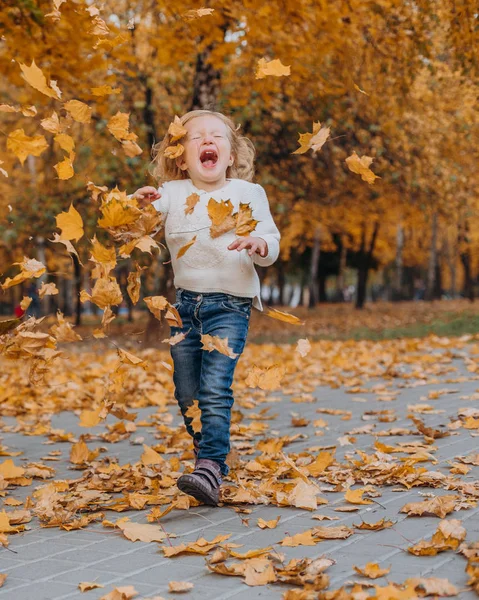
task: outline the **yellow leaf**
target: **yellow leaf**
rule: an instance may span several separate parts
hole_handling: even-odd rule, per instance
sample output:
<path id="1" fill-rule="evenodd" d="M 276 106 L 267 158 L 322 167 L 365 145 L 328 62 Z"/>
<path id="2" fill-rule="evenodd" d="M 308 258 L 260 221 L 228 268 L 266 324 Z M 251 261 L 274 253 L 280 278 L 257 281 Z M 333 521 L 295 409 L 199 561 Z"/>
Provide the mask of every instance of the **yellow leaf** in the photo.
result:
<path id="1" fill-rule="evenodd" d="M 81 464 L 85 463 L 88 459 L 89 455 L 89 450 L 86 444 L 82 439 L 80 441 L 72 445 L 70 453 L 70 461 L 74 464 Z"/>
<path id="2" fill-rule="evenodd" d="M 92 427 L 98 425 L 102 419 L 101 415 L 104 409 L 100 406 L 99 408 L 92 410 L 83 410 L 80 414 L 80 418 L 79 425 L 82 427 Z"/>
<path id="3" fill-rule="evenodd" d="M 54 140 L 59 144 L 62 149 L 69 153 L 70 153 L 74 150 L 75 144 L 73 138 L 69 135 L 64 133 L 60 133 L 56 135 L 55 134 Z"/>
<path id="4" fill-rule="evenodd" d="M 163 311 L 167 308 L 169 304 L 166 298 L 162 296 L 151 296 L 143 298 L 145 302 L 148 308 L 157 319 L 161 321 L 161 315 Z"/>
<path id="5" fill-rule="evenodd" d="M 102 217 L 98 221 L 98 225 L 102 228 L 117 227 L 131 223 L 137 220 L 141 215 L 141 211 L 133 204 L 118 198 L 113 198 L 101 206 Z"/>
<path id="6" fill-rule="evenodd" d="M 150 465 L 156 465 L 165 463 L 165 461 L 154 449 L 147 445 L 143 444 L 144 451 L 140 458 L 141 463 L 147 466 Z"/>
<path id="7" fill-rule="evenodd" d="M 147 366 L 144 360 L 118 347 L 117 352 L 121 362 L 125 364 L 129 364 L 135 366 L 139 366 L 146 370 Z"/>
<path id="8" fill-rule="evenodd" d="M 199 9 L 193 9 L 189 10 L 182 15 L 182 17 L 186 20 L 192 20 L 200 18 L 204 16 L 211 15 L 214 11 L 214 9 L 210 8 L 201 8 Z"/>
<path id="9" fill-rule="evenodd" d="M 179 250 L 176 257 L 178 259 L 182 257 L 192 245 L 196 242 L 197 236 L 195 235 L 192 239 L 179 249 Z"/>
<path id="10" fill-rule="evenodd" d="M 275 59 L 267 62 L 265 58 L 260 58 L 257 64 L 256 71 L 255 75 L 256 79 L 261 79 L 267 76 L 289 76 L 291 71 L 290 66 L 286 66 L 282 64 L 280 59 Z"/>
<path id="11" fill-rule="evenodd" d="M 163 339 L 162 342 L 170 344 L 172 346 L 177 344 L 184 340 L 187 334 L 182 332 L 180 332 L 169 338 Z"/>
<path id="12" fill-rule="evenodd" d="M 174 143 L 183 137 L 188 133 L 187 129 L 182 125 L 181 120 L 176 114 L 174 120 L 169 126 L 168 132 L 171 136 L 170 143 Z"/>
<path id="13" fill-rule="evenodd" d="M 306 546 L 312 546 L 316 545 L 320 540 L 313 537 L 313 530 L 308 530 L 301 533 L 296 534 L 292 536 L 286 537 L 281 541 L 281 545 L 287 547 L 296 547 L 301 545 Z"/>
<path id="14" fill-rule="evenodd" d="M 42 299 L 46 296 L 53 295 L 58 295 L 59 291 L 55 284 L 56 283 L 48 283 L 42 282 L 42 283 L 38 291 L 40 299 Z"/>
<path id="15" fill-rule="evenodd" d="M 369 96 L 369 94 L 368 94 L 363 90 L 355 83 L 353 84 L 355 89 L 361 93 L 367 95 L 365 96 Z"/>
<path id="16" fill-rule="evenodd" d="M 195 433 L 201 433 L 202 428 L 201 419 L 201 411 L 198 404 L 198 400 L 193 400 L 193 402 L 188 408 L 185 413 L 185 415 L 188 419 L 192 419 L 190 425 Z"/>
<path id="17" fill-rule="evenodd" d="M 371 504 L 372 501 L 368 499 L 363 499 L 362 496 L 366 490 L 359 488 L 355 490 L 348 489 L 345 494 L 344 499 L 348 502 L 352 504 L 357 504 L 362 505 Z"/>
<path id="18" fill-rule="evenodd" d="M 169 584 L 169 592 L 174 593 L 182 593 L 190 591 L 194 586 L 194 584 L 190 582 L 178 581 L 170 581 Z"/>
<path id="19" fill-rule="evenodd" d="M 286 371 L 284 365 L 277 364 L 266 368 L 267 369 L 261 369 L 254 365 L 250 369 L 247 377 L 244 383 L 249 387 L 258 387 L 263 390 L 272 391 L 280 388 L 281 381 Z"/>
<path id="20" fill-rule="evenodd" d="M 373 160 L 373 158 L 365 155 L 360 158 L 354 151 L 352 155 L 345 159 L 348 167 L 351 171 L 357 174 L 361 175 L 361 179 L 371 184 L 373 184 L 376 178 L 380 178 L 373 173 L 369 168 L 369 167 Z"/>
<path id="21" fill-rule="evenodd" d="M 113 94 L 117 95 L 121 93 L 121 89 L 119 88 L 113 88 L 109 85 L 101 85 L 103 86 L 95 87 L 91 88 L 91 91 L 92 95 L 99 96 L 104 96 Z"/>
<path id="22" fill-rule="evenodd" d="M 14 479 L 23 476 L 25 472 L 25 468 L 15 466 L 12 459 L 7 459 L 2 463 L 0 463 L 0 475 L 5 479 Z"/>
<path id="23" fill-rule="evenodd" d="M 90 300 L 100 308 L 104 309 L 108 306 L 115 305 L 119 305 L 123 299 L 120 287 L 114 278 L 110 278 L 106 279 L 102 278 L 97 280 L 93 288 Z"/>
<path id="24" fill-rule="evenodd" d="M 61 99 L 61 92 L 56 85 L 56 81 L 52 80 L 50 82 L 50 87 L 47 83 L 45 76 L 40 68 L 36 65 L 33 59 L 29 68 L 26 64 L 19 63 L 22 72 L 22 76 L 28 84 L 45 95 L 52 98 Z"/>
<path id="25" fill-rule="evenodd" d="M 131 541 L 136 541 L 149 542 L 156 541 L 160 542 L 166 539 L 167 535 L 160 526 L 148 524 L 143 524 L 127 521 L 128 522 L 117 523 L 117 525 L 121 530 L 124 536 Z M 171 533 L 169 537 L 172 537 Z"/>
<path id="26" fill-rule="evenodd" d="M 270 307 L 266 307 L 266 316 L 288 323 L 297 325 L 304 324 L 299 318 L 295 316 L 285 312 L 280 311 L 276 309 Z"/>
<path id="27" fill-rule="evenodd" d="M 276 528 L 279 522 L 281 517 L 279 515 L 277 518 L 272 520 L 266 521 L 261 518 L 258 518 L 257 525 L 262 529 L 272 529 Z"/>
<path id="28" fill-rule="evenodd" d="M 212 238 L 216 238 L 225 233 L 235 228 L 236 224 L 236 220 L 232 213 L 233 213 L 233 205 L 230 200 L 222 200 L 218 202 L 214 198 L 210 198 L 207 207 L 208 214 L 212 222 L 210 229 L 210 234 Z"/>
<path id="29" fill-rule="evenodd" d="M 58 178 L 61 180 L 67 180 L 71 178 L 74 174 L 73 161 L 75 157 L 75 153 L 72 151 L 69 157 L 65 157 L 64 160 L 54 165 L 54 167 L 57 172 Z"/>
<path id="30" fill-rule="evenodd" d="M 311 350 L 311 345 L 308 339 L 300 339 L 297 341 L 297 345 L 295 350 L 300 356 L 304 358 Z"/>
<path id="31" fill-rule="evenodd" d="M 84 234 L 82 217 L 74 207 L 72 203 L 68 211 L 69 212 L 62 212 L 55 217 L 58 229 L 61 229 L 61 238 L 65 240 L 73 240 L 78 241 Z"/>
<path id="32" fill-rule="evenodd" d="M 200 199 L 200 195 L 196 193 L 192 193 L 186 198 L 185 215 L 192 214 L 196 205 Z"/>
<path id="33" fill-rule="evenodd" d="M 201 337 L 202 349 L 211 352 L 215 350 L 219 352 L 224 355 L 234 359 L 238 356 L 228 345 L 228 338 L 220 338 L 217 336 L 212 336 L 208 334 L 202 334 Z"/>
<path id="34" fill-rule="evenodd" d="M 28 155 L 38 156 L 44 152 L 48 147 L 48 143 L 43 135 L 27 136 L 21 127 L 13 131 L 8 135 L 7 142 L 7 149 L 11 151 L 20 161 L 23 166 L 23 164 Z"/>
<path id="35" fill-rule="evenodd" d="M 311 476 L 317 477 L 325 471 L 330 465 L 334 463 L 334 457 L 331 453 L 327 452 L 320 452 L 314 461 L 305 467 Z"/>
<path id="36" fill-rule="evenodd" d="M 70 100 L 64 104 L 64 108 L 72 117 L 75 121 L 86 124 L 91 122 L 92 108 L 83 102 L 76 100 Z"/>
<path id="37" fill-rule="evenodd" d="M 373 563 L 371 562 L 366 564 L 362 569 L 356 566 L 353 566 L 356 572 L 363 576 L 373 579 L 384 576 L 390 572 L 390 568 L 381 569 L 378 563 Z"/>
<path id="38" fill-rule="evenodd" d="M 105 586 L 104 585 L 93 582 L 79 582 L 78 586 L 81 592 L 84 592 L 99 588 L 103 588 Z"/>
<path id="39" fill-rule="evenodd" d="M 236 216 L 236 227 L 235 234 L 238 236 L 247 236 L 251 234 L 255 229 L 258 221 L 252 218 L 252 209 L 250 204 L 244 203 L 240 203 L 238 212 Z"/>
<path id="40" fill-rule="evenodd" d="M 168 146 L 164 151 L 164 155 L 166 158 L 175 159 L 182 155 L 184 152 L 184 147 L 183 145 L 178 143 L 178 144 L 172 146 Z"/>

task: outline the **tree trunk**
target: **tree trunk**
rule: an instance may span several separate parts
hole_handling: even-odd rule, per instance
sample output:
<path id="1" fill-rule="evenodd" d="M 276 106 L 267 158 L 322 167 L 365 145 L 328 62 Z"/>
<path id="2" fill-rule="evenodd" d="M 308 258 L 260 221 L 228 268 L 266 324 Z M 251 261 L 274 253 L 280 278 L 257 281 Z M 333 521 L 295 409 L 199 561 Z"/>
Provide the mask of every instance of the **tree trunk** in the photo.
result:
<path id="1" fill-rule="evenodd" d="M 205 51 L 198 53 L 197 58 L 195 75 L 193 89 L 193 96 L 190 110 L 196 110 L 200 109 L 215 110 L 216 107 L 220 81 L 220 71 L 216 70 L 207 60 L 211 47 L 208 47 Z"/>
<path id="2" fill-rule="evenodd" d="M 320 272 L 318 280 L 319 288 L 319 303 L 323 303 L 327 302 L 326 286 L 327 278 L 325 274 Z"/>
<path id="3" fill-rule="evenodd" d="M 435 211 L 432 216 L 431 229 L 431 245 L 430 249 L 428 270 L 427 277 L 427 281 L 426 300 L 431 300 L 434 298 L 436 286 L 437 260 L 437 220 L 437 214 Z"/>
<path id="4" fill-rule="evenodd" d="M 341 236 L 341 247 L 340 251 L 339 272 L 337 278 L 337 290 L 336 292 L 338 300 L 344 301 L 345 277 L 345 273 L 347 261 L 347 250 L 346 246 L 344 242 L 344 236 Z"/>
<path id="5" fill-rule="evenodd" d="M 404 229 L 402 224 L 398 224 L 396 232 L 396 247 L 395 268 L 396 266 L 394 292 L 393 300 L 402 300 L 403 298 L 402 288 L 403 272 L 403 260 L 404 238 Z"/>
<path id="6" fill-rule="evenodd" d="M 77 326 L 81 325 L 81 321 L 82 305 L 80 301 L 80 297 L 82 277 L 82 270 L 81 265 L 78 258 L 72 253 L 72 257 L 74 266 L 74 282 L 75 304 L 75 325 Z"/>
<path id="7" fill-rule="evenodd" d="M 309 308 L 313 308 L 318 303 L 319 299 L 318 278 L 318 274 L 320 254 L 320 227 L 317 226 L 314 233 L 314 238 L 311 258 L 310 269 L 309 290 L 310 288 L 309 303 Z"/>
<path id="8" fill-rule="evenodd" d="M 469 234 L 469 226 L 467 220 L 463 227 L 460 228 L 458 235 L 458 245 L 460 249 L 460 259 L 464 269 L 464 288 L 463 292 L 465 297 L 471 301 L 469 302 L 474 302 L 475 297 L 471 265 L 471 256 Z"/>
<path id="9" fill-rule="evenodd" d="M 366 224 L 363 224 L 361 247 L 361 256 L 358 271 L 357 287 L 356 306 L 357 309 L 362 309 L 365 303 L 367 287 L 367 282 L 373 254 L 379 230 L 379 222 L 376 220 L 370 242 L 369 247 L 366 252 Z"/>

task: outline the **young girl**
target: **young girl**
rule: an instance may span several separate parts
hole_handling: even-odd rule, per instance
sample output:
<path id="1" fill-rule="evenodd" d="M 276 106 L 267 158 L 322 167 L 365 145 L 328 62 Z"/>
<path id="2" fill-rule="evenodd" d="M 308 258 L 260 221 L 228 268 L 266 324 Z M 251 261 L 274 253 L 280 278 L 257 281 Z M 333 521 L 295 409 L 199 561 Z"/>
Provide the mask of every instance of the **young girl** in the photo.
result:
<path id="1" fill-rule="evenodd" d="M 142 207 L 151 202 L 165 217 L 165 237 L 171 256 L 176 292 L 176 307 L 182 319 L 183 328 L 172 327 L 172 335 L 182 332 L 187 336 L 179 343 L 170 347 L 174 368 L 175 394 L 188 431 L 192 437 L 197 458 L 194 471 L 179 478 L 177 484 L 179 489 L 205 503 L 217 506 L 222 478 L 229 470 L 225 461 L 230 449 L 230 420 L 233 397 L 231 388 L 235 367 L 245 345 L 252 305 L 262 311 L 259 280 L 254 265 L 269 266 L 278 258 L 280 234 L 272 218 L 266 194 L 261 186 L 251 182 L 254 170 L 254 147 L 248 139 L 239 135 L 232 120 L 220 113 L 204 110 L 187 112 L 180 120 L 185 132 L 179 139 L 168 133 L 155 149 L 154 174 L 163 184 L 158 190 L 151 186 L 140 187 L 134 194 Z M 212 221 L 207 210 L 229 200 L 235 214 L 244 203 L 252 209 L 253 229 L 249 235 L 237 236 L 234 226 L 224 233 L 211 230 Z M 233 352 L 234 358 L 214 350 L 210 352 L 203 349 L 201 336 L 207 334 L 225 339 Z M 201 412 L 201 433 L 195 433 L 186 412 L 196 399 Z M 193 244 L 178 257 L 179 250 L 194 240 Z"/>

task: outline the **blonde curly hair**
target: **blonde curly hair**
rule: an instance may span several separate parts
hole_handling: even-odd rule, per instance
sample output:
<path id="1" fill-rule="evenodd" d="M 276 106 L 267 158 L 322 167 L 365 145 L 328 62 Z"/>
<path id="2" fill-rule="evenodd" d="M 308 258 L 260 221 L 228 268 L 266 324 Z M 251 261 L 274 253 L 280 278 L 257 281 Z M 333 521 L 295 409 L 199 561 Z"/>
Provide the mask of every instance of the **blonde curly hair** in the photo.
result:
<path id="1" fill-rule="evenodd" d="M 234 159 L 233 165 L 228 167 L 226 173 L 226 178 L 234 178 L 243 179 L 247 181 L 252 181 L 254 174 L 254 167 L 255 149 L 253 143 L 246 137 L 239 134 L 238 132 L 240 125 L 236 127 L 232 119 L 218 112 L 207 110 L 193 110 L 180 117 L 181 124 L 184 125 L 189 121 L 197 117 L 208 115 L 212 115 L 218 118 L 226 124 L 229 139 Z M 151 163 L 152 167 L 150 170 L 151 174 L 161 183 L 173 180 L 185 179 L 189 178 L 188 172 L 182 170 L 178 167 L 174 158 L 166 158 L 165 151 L 167 147 L 172 145 L 170 133 L 166 133 L 162 141 L 154 145 L 152 149 L 152 153 L 153 159 Z"/>

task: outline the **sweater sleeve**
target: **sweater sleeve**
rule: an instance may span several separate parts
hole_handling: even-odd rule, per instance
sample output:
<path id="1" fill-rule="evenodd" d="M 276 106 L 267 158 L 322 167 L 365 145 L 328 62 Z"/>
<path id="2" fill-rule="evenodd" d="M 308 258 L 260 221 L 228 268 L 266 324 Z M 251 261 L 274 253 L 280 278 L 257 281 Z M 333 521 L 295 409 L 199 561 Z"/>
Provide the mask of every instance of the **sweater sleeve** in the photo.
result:
<path id="1" fill-rule="evenodd" d="M 166 183 L 162 185 L 164 186 L 160 186 L 157 191 L 161 194 L 161 198 L 151 203 L 156 209 L 156 210 L 164 215 L 168 214 L 169 208 L 169 196 Z"/>
<path id="2" fill-rule="evenodd" d="M 253 218 L 258 221 L 255 229 L 250 235 L 260 237 L 265 240 L 268 246 L 268 253 L 265 257 L 261 257 L 259 253 L 253 254 L 252 258 L 254 263 L 260 266 L 270 266 L 276 261 L 279 255 L 279 251 L 280 233 L 272 217 L 267 196 L 263 187 L 256 183 L 254 187 L 253 197 L 251 202 Z"/>

